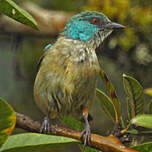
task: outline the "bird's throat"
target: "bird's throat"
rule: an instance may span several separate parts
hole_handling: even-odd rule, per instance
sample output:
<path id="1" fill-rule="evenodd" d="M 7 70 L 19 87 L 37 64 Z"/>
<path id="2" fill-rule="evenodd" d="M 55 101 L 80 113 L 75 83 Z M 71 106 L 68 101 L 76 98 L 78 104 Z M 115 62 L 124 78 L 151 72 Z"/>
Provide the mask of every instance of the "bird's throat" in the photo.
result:
<path id="1" fill-rule="evenodd" d="M 70 53 L 70 58 L 71 62 L 77 63 L 80 64 L 86 63 L 93 64 L 98 62 L 95 50 L 97 48 L 91 43 L 79 40 L 67 39 L 66 40 L 65 38 L 64 43 L 66 43 L 66 41 L 69 48 L 68 50 L 70 50 L 69 55 Z"/>

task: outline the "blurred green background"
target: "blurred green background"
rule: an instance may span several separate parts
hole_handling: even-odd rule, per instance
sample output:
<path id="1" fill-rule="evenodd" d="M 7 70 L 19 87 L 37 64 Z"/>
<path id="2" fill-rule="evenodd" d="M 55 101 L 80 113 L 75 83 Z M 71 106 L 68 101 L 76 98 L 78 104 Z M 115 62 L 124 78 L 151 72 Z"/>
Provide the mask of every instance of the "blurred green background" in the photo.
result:
<path id="1" fill-rule="evenodd" d="M 135 77 L 145 88 L 152 87 L 152 1 L 146 0 L 120 0 L 122 1 L 114 0 L 65 0 L 30 0 L 34 3 L 46 9 L 53 10 L 71 12 L 77 13 L 86 10 L 90 10 L 102 12 L 109 17 L 112 21 L 117 22 L 126 26 L 126 29 L 114 32 L 108 37 L 97 51 L 102 67 L 108 75 L 110 79 L 113 83 L 118 93 L 119 98 L 125 107 L 125 97 L 122 84 L 122 74 L 125 73 Z M 38 61 L 43 52 L 43 48 L 49 43 L 54 43 L 56 36 L 51 37 L 37 36 L 25 37 L 21 35 L 9 35 L 1 34 L 0 37 L 0 96 L 9 102 L 17 112 L 23 113 L 37 120 L 42 120 L 44 116 L 35 105 L 33 97 L 33 86 L 36 73 L 36 69 Z M 106 134 L 113 126 L 112 122 L 107 118 L 98 105 L 98 103 L 95 103 L 92 109 L 92 114 L 94 119 L 92 123 L 92 130 L 97 133 Z M 99 79 L 98 87 L 105 91 L 104 85 Z M 20 4 L 29 0 L 19 1 L 21 0 L 15 0 L 19 4 Z"/>

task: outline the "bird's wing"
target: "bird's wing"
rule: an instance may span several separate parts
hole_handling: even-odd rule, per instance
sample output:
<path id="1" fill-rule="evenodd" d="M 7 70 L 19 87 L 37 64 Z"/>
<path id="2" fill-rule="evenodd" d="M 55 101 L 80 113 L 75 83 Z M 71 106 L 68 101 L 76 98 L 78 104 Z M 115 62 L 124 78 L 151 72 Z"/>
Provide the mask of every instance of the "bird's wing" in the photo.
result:
<path id="1" fill-rule="evenodd" d="M 42 55 L 39 60 L 37 66 L 37 73 L 39 71 L 41 64 L 44 58 L 44 55 Z"/>
<path id="2" fill-rule="evenodd" d="M 35 83 L 35 93 L 36 103 L 37 101 L 39 106 L 45 113 L 47 110 L 48 104 L 51 106 L 49 106 L 51 109 L 53 109 L 49 111 L 53 111 L 54 115 L 56 115 L 56 112 L 60 111 L 63 105 L 64 99 L 66 97 L 66 101 L 71 99 L 68 98 L 67 100 L 66 94 L 66 90 L 64 86 L 64 81 L 66 78 L 65 74 L 64 74 L 67 68 L 68 57 L 64 54 L 62 54 L 61 48 L 49 47 L 47 51 L 45 51 L 43 55 L 40 59 L 38 65 L 38 72 Z M 42 108 L 43 103 L 41 103 L 42 101 L 45 102 L 45 107 L 43 106 Z M 54 108 L 57 110 L 53 110 Z"/>
<path id="3" fill-rule="evenodd" d="M 37 72 L 38 72 L 40 67 L 45 55 L 45 52 L 40 58 L 37 65 Z M 44 52 L 48 50 L 48 49 L 53 45 L 49 43 L 49 44 L 46 45 L 43 50 Z"/>

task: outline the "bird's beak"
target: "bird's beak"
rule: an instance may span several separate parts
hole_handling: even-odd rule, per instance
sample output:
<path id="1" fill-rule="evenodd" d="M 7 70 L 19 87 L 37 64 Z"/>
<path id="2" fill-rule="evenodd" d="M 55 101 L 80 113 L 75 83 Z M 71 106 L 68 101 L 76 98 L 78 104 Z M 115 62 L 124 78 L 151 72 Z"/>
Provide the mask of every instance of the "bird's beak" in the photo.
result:
<path id="1" fill-rule="evenodd" d="M 122 25 L 114 22 L 110 22 L 108 23 L 103 27 L 106 29 L 122 29 L 126 27 Z"/>

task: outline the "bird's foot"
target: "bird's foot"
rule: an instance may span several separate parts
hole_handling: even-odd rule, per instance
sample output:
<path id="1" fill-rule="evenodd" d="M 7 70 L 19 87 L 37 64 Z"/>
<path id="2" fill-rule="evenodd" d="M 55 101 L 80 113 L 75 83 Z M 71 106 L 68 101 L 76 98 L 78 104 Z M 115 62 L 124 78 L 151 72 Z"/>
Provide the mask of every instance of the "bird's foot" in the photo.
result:
<path id="1" fill-rule="evenodd" d="M 50 120 L 48 116 L 45 117 L 40 129 L 40 133 L 49 134 L 50 132 Z"/>
<path id="2" fill-rule="evenodd" d="M 85 148 L 85 146 L 89 143 L 91 136 L 91 131 L 89 123 L 88 125 L 87 123 L 85 129 L 81 132 L 80 137 L 81 140 L 84 134 L 85 135 L 84 144 L 83 148 Z"/>

